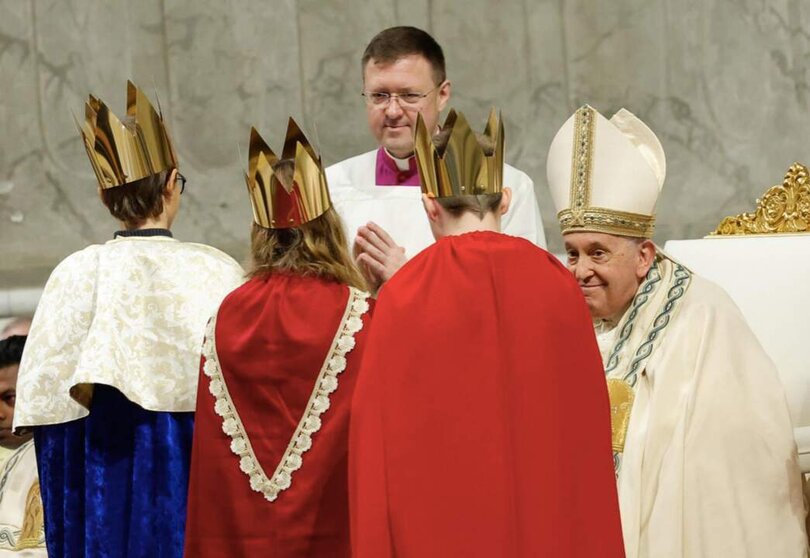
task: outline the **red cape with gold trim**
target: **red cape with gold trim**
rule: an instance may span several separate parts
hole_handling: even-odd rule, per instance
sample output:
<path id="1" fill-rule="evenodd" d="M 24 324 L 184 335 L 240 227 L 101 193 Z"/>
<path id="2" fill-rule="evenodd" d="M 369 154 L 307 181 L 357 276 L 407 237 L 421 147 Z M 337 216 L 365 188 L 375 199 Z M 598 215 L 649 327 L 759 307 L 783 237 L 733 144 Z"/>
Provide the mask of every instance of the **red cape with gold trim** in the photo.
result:
<path id="1" fill-rule="evenodd" d="M 623 548 L 612 456 L 609 405 L 604 374 L 588 310 L 574 278 L 553 256 L 525 240 L 496 233 L 478 232 L 441 239 L 405 265 L 380 292 L 355 394 L 350 435 L 350 492 L 353 554 L 356 558 L 505 557 L 621 557 Z"/>
<path id="2" fill-rule="evenodd" d="M 300 455 L 300 467 L 292 472 L 290 486 L 279 493 L 274 501 L 268 501 L 262 492 L 254 490 L 238 456 L 231 449 L 235 437 L 225 433 L 224 418 L 215 409 L 211 373 L 220 374 L 259 463 L 269 477 L 273 477 L 311 400 L 324 364 L 341 323 L 348 323 L 349 289 L 344 285 L 315 278 L 283 274 L 251 280 L 225 298 L 215 318 L 215 358 L 204 359 L 198 394 L 190 480 L 185 557 L 233 557 L 349 557 L 349 538 L 347 450 L 350 405 L 366 333 L 365 327 L 353 335 L 356 344 L 345 354 L 345 370 L 335 376 L 338 388 L 328 396 L 328 407 L 319 417 L 319 427 L 311 436 L 311 447 Z M 369 312 L 360 319 L 368 326 Z M 217 361 L 216 371 L 208 360 Z M 204 347 L 204 355 L 213 349 Z"/>

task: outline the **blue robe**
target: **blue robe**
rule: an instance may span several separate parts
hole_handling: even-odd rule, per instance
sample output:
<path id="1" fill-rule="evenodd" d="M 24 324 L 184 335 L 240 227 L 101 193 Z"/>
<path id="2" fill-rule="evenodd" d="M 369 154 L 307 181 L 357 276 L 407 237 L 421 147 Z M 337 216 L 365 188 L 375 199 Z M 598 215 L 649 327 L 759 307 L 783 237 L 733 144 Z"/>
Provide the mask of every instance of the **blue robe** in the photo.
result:
<path id="1" fill-rule="evenodd" d="M 96 384 L 89 416 L 71 422 L 34 427 L 34 434 L 44 511 L 48 554 L 50 558 L 166 558 L 183 556 L 188 477 L 193 429 L 193 412 L 149 412 L 129 401 L 116 388 Z"/>

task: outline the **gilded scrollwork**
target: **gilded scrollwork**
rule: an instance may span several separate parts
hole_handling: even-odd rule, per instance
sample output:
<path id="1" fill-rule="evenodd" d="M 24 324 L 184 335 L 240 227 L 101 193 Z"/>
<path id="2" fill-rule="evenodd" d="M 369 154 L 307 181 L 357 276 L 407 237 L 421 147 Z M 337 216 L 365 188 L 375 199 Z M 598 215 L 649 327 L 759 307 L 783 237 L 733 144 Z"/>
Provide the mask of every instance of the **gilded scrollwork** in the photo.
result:
<path id="1" fill-rule="evenodd" d="M 757 203 L 756 211 L 724 218 L 711 235 L 738 235 L 784 233 L 799 233 L 810 232 L 810 172 L 807 167 L 799 163 L 795 163 L 788 170 L 781 185 L 772 186 Z"/>

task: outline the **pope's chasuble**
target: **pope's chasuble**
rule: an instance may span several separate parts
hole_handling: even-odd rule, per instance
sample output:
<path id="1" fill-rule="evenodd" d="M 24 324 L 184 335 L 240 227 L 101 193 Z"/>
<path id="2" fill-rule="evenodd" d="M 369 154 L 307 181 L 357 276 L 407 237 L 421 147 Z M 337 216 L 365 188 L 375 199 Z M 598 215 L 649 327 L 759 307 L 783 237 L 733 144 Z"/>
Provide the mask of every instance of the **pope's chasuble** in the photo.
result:
<path id="1" fill-rule="evenodd" d="M 729 296 L 719 287 L 693 274 L 678 262 L 659 254 L 626 313 L 611 332 L 598 331 L 611 396 L 615 458 L 625 546 L 629 558 L 806 557 L 807 551 L 799 468 L 785 396 L 776 370 Z"/>

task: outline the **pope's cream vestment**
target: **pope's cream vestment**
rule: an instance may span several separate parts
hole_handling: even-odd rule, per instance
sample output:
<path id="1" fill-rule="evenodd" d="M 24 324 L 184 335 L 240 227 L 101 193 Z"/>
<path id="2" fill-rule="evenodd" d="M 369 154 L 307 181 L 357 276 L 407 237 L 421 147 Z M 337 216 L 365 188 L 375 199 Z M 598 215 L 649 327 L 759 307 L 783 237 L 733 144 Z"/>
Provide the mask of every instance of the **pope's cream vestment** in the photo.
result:
<path id="1" fill-rule="evenodd" d="M 807 544 L 797 455 L 784 392 L 775 368 L 731 299 L 721 288 L 696 276 L 666 257 L 659 257 L 620 322 L 610 331 L 612 342 L 600 345 L 608 379 L 631 382 L 635 394 L 622 453 L 617 453 L 619 497 L 627 557 L 709 557 L 805 557 Z"/>

